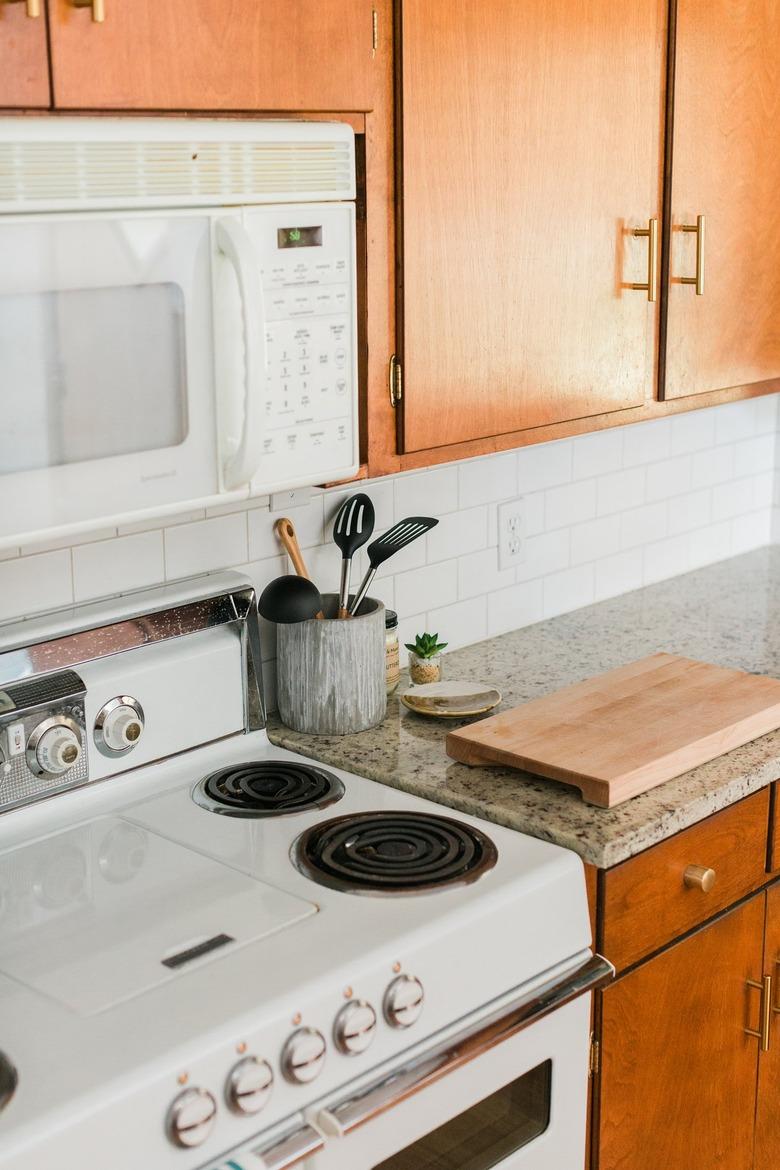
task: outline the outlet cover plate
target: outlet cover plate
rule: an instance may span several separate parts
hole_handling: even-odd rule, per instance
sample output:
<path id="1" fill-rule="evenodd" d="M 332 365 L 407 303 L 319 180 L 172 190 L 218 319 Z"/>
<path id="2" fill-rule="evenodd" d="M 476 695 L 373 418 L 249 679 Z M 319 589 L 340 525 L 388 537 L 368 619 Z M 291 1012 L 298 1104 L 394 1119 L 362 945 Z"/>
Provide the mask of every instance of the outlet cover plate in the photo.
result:
<path id="1" fill-rule="evenodd" d="M 525 518 L 524 499 L 519 497 L 498 505 L 498 561 L 500 570 L 506 570 L 525 562 Z"/>

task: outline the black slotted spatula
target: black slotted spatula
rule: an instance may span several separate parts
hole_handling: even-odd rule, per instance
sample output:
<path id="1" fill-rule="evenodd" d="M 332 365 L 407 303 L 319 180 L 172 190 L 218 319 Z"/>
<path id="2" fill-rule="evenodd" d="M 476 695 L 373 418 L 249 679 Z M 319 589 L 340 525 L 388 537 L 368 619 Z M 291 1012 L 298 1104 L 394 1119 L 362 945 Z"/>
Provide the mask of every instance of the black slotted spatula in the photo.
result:
<path id="1" fill-rule="evenodd" d="M 373 533 L 375 518 L 374 506 L 370 498 L 364 493 L 359 493 L 347 499 L 340 508 L 334 523 L 333 534 L 334 541 L 342 553 L 341 579 L 340 584 L 338 618 L 349 618 L 348 599 L 351 561 L 356 551 L 368 541 Z"/>
<path id="2" fill-rule="evenodd" d="M 349 611 L 352 616 L 356 614 L 373 580 L 380 565 L 392 556 L 437 525 L 439 520 L 428 517 L 409 517 L 398 522 L 384 534 L 369 545 L 367 550 L 370 566 L 360 586 Z"/>

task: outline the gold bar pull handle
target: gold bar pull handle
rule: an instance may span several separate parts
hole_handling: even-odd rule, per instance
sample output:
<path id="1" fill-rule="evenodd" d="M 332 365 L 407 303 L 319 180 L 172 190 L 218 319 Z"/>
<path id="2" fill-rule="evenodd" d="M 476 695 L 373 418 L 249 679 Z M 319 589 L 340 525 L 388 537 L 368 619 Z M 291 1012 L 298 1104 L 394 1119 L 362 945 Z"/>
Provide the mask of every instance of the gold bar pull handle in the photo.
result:
<path id="1" fill-rule="evenodd" d="M 772 976 L 764 976 L 761 981 L 747 980 L 747 986 L 761 991 L 760 1008 L 760 1029 L 744 1028 L 745 1034 L 759 1039 L 761 1052 L 768 1052 L 770 1047 L 770 1033 L 772 1009 Z"/>
<path id="2" fill-rule="evenodd" d="M 90 7 L 92 11 L 92 21 L 95 23 L 103 23 L 106 17 L 105 0 L 72 0 L 73 5 L 80 8 L 85 7 Z"/>
<path id="3" fill-rule="evenodd" d="M 632 283 L 628 286 L 633 290 L 647 292 L 647 298 L 649 302 L 655 302 L 657 297 L 658 277 L 658 260 L 659 256 L 658 247 L 658 218 L 651 218 L 648 222 L 648 228 L 633 228 L 633 236 L 638 237 L 648 237 L 648 281 L 641 283 Z"/>
<path id="4" fill-rule="evenodd" d="M 704 295 L 704 281 L 705 277 L 704 266 L 705 231 L 705 215 L 698 215 L 696 225 L 686 224 L 680 226 L 683 233 L 696 233 L 696 277 L 681 277 L 681 283 L 685 285 L 695 285 L 696 295 L 700 296 Z"/>
<path id="5" fill-rule="evenodd" d="M 28 18 L 39 18 L 41 15 L 41 0 L 25 0 L 26 10 L 26 14 Z M 14 0 L 10 0 L 10 2 L 14 2 Z"/>

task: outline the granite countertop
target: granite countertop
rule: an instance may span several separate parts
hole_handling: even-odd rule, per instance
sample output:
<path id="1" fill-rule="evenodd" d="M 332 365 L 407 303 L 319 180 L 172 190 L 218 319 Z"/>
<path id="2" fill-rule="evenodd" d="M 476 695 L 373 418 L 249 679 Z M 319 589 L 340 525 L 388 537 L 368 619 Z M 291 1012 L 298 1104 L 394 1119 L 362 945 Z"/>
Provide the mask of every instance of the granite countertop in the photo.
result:
<path id="1" fill-rule="evenodd" d="M 780 778 L 780 729 L 608 811 L 585 804 L 576 790 L 517 770 L 464 766 L 445 755 L 446 732 L 469 721 L 436 721 L 410 713 L 393 696 L 384 723 L 367 732 L 341 738 L 297 734 L 272 717 L 268 728 L 271 741 L 322 761 L 477 816 L 570 848 L 601 869 L 610 867 Z M 503 692 L 502 710 L 660 650 L 780 678 L 780 547 L 768 547 L 445 655 L 445 678 L 477 680 L 497 686 Z"/>

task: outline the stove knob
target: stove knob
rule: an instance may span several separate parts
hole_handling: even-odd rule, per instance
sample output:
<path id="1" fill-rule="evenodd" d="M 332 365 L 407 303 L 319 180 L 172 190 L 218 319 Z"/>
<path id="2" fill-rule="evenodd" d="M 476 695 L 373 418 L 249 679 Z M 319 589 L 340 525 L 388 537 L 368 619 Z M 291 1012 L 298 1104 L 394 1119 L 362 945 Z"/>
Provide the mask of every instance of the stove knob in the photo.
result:
<path id="1" fill-rule="evenodd" d="M 281 1063 L 283 1073 L 288 1082 L 304 1084 L 312 1082 L 321 1072 L 325 1062 L 326 1052 L 326 1041 L 321 1032 L 313 1028 L 301 1028 L 292 1034 L 287 1041 L 282 1052 Z"/>
<path id="2" fill-rule="evenodd" d="M 171 1104 L 167 1118 L 166 1127 L 170 1140 L 179 1147 L 191 1148 L 201 1145 L 211 1133 L 217 1113 L 217 1107 L 215 1099 L 209 1091 L 199 1088 L 190 1088 L 180 1093 Z"/>
<path id="3" fill-rule="evenodd" d="M 273 1083 L 273 1073 L 269 1063 L 254 1056 L 249 1056 L 238 1062 L 230 1072 L 226 1085 L 226 1095 L 229 1106 L 235 1112 L 246 1114 L 255 1114 L 264 1108 L 271 1094 Z"/>
<path id="4" fill-rule="evenodd" d="M 385 994 L 383 1006 L 385 1018 L 390 1025 L 397 1028 L 405 1028 L 414 1024 L 422 1012 L 424 1001 L 424 991 L 421 982 L 415 977 L 408 975 L 401 975 L 389 985 Z"/>
<path id="5" fill-rule="evenodd" d="M 334 1025 L 334 1039 L 337 1049 L 344 1055 L 356 1055 L 365 1051 L 373 1041 L 376 1032 L 377 1020 L 376 1014 L 372 1006 L 364 1000 L 351 1000 L 343 1006 L 336 1017 Z"/>
<path id="6" fill-rule="evenodd" d="M 27 747 L 28 762 L 35 773 L 58 776 L 70 770 L 80 759 L 82 752 L 81 744 L 76 725 L 65 717 L 55 717 L 42 723 L 31 734 Z"/>
<path id="7" fill-rule="evenodd" d="M 101 708 L 95 719 L 94 732 L 95 743 L 102 754 L 109 756 L 123 755 L 132 750 L 142 735 L 144 724 L 144 713 L 138 701 L 128 696 L 120 696 L 112 699 Z"/>

